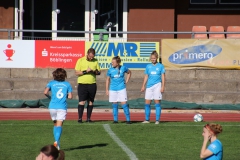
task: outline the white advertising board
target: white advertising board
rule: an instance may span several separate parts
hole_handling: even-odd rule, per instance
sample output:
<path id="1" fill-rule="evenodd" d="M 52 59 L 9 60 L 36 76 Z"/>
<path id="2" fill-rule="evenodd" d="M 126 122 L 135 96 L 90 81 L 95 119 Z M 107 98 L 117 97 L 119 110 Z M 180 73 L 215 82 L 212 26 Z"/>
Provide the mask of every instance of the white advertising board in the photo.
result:
<path id="1" fill-rule="evenodd" d="M 0 68 L 35 68 L 35 41 L 33 40 L 28 40 L 24 41 L 20 40 L 0 40 Z"/>

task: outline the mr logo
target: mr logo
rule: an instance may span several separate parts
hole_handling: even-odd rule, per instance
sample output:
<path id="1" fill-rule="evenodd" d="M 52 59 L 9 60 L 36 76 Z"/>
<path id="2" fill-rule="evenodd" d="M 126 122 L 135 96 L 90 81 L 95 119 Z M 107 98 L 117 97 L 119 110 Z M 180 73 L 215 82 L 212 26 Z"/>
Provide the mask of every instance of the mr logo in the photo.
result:
<path id="1" fill-rule="evenodd" d="M 124 56 L 131 57 L 138 57 L 137 53 L 136 52 L 138 48 L 137 44 L 133 43 L 114 43 L 100 42 L 92 43 L 91 47 L 95 49 L 96 51 L 96 56 L 106 56 L 108 57 L 117 56 L 126 57 Z"/>

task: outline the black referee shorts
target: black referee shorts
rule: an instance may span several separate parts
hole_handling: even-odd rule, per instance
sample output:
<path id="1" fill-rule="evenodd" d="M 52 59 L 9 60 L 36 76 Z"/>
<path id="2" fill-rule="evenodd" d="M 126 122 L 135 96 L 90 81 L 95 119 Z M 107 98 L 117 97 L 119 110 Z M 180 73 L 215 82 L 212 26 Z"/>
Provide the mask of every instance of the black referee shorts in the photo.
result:
<path id="1" fill-rule="evenodd" d="M 78 86 L 78 92 L 79 102 L 88 100 L 89 101 L 94 102 L 95 97 L 97 89 L 97 87 L 96 83 L 92 84 L 83 84 L 79 83 Z"/>

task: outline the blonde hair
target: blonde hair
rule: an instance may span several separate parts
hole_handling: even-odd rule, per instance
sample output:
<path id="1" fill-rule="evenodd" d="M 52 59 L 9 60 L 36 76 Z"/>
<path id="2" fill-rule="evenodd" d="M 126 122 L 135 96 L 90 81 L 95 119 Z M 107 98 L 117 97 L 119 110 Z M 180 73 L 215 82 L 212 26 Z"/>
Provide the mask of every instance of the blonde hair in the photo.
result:
<path id="1" fill-rule="evenodd" d="M 222 132 L 223 130 L 221 125 L 220 124 L 210 123 L 211 124 L 206 124 L 204 127 L 208 129 L 216 135 Z"/>
<path id="2" fill-rule="evenodd" d="M 112 58 L 112 60 L 116 60 L 116 61 L 119 65 L 121 62 L 121 60 L 119 56 L 116 56 Z"/>
<path id="3" fill-rule="evenodd" d="M 150 55 L 150 59 L 149 57 L 150 60 L 152 55 L 153 57 L 153 54 L 156 58 L 158 62 L 158 55 L 157 51 L 154 50 Z"/>

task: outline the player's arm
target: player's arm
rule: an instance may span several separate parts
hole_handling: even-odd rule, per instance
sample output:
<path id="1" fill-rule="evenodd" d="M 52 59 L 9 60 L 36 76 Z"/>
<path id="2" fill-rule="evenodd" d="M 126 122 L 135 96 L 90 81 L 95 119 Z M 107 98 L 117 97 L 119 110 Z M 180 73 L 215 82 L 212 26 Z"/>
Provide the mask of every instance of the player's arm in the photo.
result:
<path id="1" fill-rule="evenodd" d="M 88 73 L 85 69 L 85 71 L 76 70 L 75 73 L 76 76 L 81 76 Z"/>
<path id="2" fill-rule="evenodd" d="M 210 137 L 209 133 L 205 133 L 204 136 L 204 138 L 201 150 L 200 157 L 201 159 L 202 157 L 202 159 L 210 156 L 214 153 L 212 152 L 208 149 L 207 148 L 207 144 L 210 138 Z"/>
<path id="3" fill-rule="evenodd" d="M 131 77 L 131 71 L 129 70 L 127 72 L 126 83 L 126 85 Z"/>
<path id="4" fill-rule="evenodd" d="M 81 71 L 81 59 L 79 59 L 76 64 L 75 67 L 75 75 L 77 76 L 81 76 L 85 74 L 87 74 L 87 73 L 86 69 L 85 71 Z"/>
<path id="5" fill-rule="evenodd" d="M 162 80 L 161 85 L 161 92 L 164 92 L 165 86 L 165 74 L 162 74 L 161 76 Z"/>
<path id="6" fill-rule="evenodd" d="M 51 99 L 51 96 L 49 94 L 49 88 L 45 88 L 44 93 L 44 95 L 50 99 Z"/>
<path id="7" fill-rule="evenodd" d="M 66 98 L 71 99 L 73 98 L 73 97 L 72 93 L 70 93 L 72 92 L 68 93 L 68 97 Z"/>
<path id="8" fill-rule="evenodd" d="M 107 76 L 106 81 L 106 95 L 109 95 L 109 88 L 110 78 L 111 77 Z"/>
<path id="9" fill-rule="evenodd" d="M 214 155 L 212 154 L 214 153 L 209 150 L 205 148 L 204 150 L 203 147 L 201 151 L 200 158 L 202 158 L 203 159 L 208 157 L 212 155 Z"/>
<path id="10" fill-rule="evenodd" d="M 100 75 L 101 73 L 101 71 L 97 69 L 94 71 L 92 71 L 88 73 L 92 73 L 96 75 Z"/>
<path id="11" fill-rule="evenodd" d="M 88 70 L 82 72 L 84 73 L 82 74 L 87 74 L 88 73 L 91 74 L 100 75 L 101 73 L 102 72 L 97 69 L 96 70 L 86 69 Z M 87 72 L 85 73 L 84 72 Z"/>
<path id="12" fill-rule="evenodd" d="M 99 64 L 97 64 L 97 68 L 94 72 L 95 75 L 100 75 L 101 73 Z"/>
<path id="13" fill-rule="evenodd" d="M 99 63 L 97 63 L 96 70 L 94 72 L 95 75 L 100 75 L 101 73 Z"/>
<path id="14" fill-rule="evenodd" d="M 145 86 L 148 79 L 148 75 L 146 74 L 145 73 L 144 79 L 141 90 L 143 92 L 145 90 Z"/>

